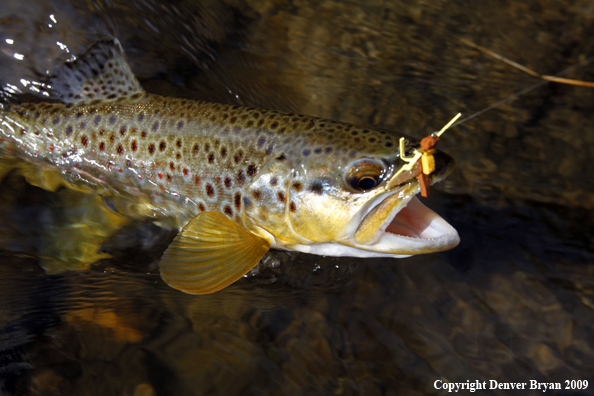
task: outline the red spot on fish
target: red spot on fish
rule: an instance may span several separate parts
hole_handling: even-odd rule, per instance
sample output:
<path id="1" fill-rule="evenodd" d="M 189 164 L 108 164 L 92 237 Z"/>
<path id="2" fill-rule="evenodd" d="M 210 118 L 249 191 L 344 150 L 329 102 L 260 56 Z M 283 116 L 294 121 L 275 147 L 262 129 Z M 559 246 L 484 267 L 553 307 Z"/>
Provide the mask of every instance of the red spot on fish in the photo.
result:
<path id="1" fill-rule="evenodd" d="M 123 172 L 123 169 L 121 168 L 117 171 L 122 172 Z"/>
<path id="2" fill-rule="evenodd" d="M 137 177 L 138 175 L 138 179 L 142 179 L 144 177 L 142 175 L 138 174 Z"/>
<path id="3" fill-rule="evenodd" d="M 154 195 L 158 197 L 160 195 L 158 193 L 154 193 Z"/>
<path id="4" fill-rule="evenodd" d="M 54 145 L 53 144 L 49 146 L 49 150 L 52 151 L 54 150 Z"/>
<path id="5" fill-rule="evenodd" d="M 159 173 L 158 176 L 161 180 L 163 178 L 163 174 L 161 173 Z"/>
<path id="6" fill-rule="evenodd" d="M 0 141 L 5 141 L 5 139 L 4 138 L 0 138 Z"/>
<path id="7" fill-rule="evenodd" d="M 81 165 L 78 163 L 76 163 L 75 166 L 78 167 Z"/>

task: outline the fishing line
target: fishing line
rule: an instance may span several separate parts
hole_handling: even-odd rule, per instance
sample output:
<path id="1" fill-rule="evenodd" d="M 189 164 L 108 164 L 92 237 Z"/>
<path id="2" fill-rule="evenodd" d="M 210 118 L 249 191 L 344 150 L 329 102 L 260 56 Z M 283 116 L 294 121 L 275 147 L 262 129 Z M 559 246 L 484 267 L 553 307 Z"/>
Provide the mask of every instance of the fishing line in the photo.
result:
<path id="1" fill-rule="evenodd" d="M 557 78 L 594 62 L 594 55 L 581 62 L 571 66 L 552 76 L 541 75 L 501 56 L 465 40 L 462 41 L 478 49 L 487 51 L 487 53 L 529 74 L 539 78 L 542 78 L 543 80 L 516 93 L 471 115 L 453 124 L 452 127 L 457 126 L 463 123 L 503 104 L 513 99 L 523 95 L 550 82 L 556 82 L 575 85 L 585 86 L 589 87 L 591 83 L 581 82 L 583 84 L 575 84 L 575 80 L 562 79 Z"/>

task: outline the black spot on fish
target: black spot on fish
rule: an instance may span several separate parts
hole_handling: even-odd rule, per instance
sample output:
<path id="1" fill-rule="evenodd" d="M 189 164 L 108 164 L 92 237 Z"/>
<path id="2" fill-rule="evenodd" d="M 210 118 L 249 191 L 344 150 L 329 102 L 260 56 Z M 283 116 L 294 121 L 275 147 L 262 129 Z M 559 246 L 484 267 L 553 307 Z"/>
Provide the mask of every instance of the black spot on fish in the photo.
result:
<path id="1" fill-rule="evenodd" d="M 315 155 L 316 154 L 320 154 L 322 151 L 322 149 L 320 148 L 318 148 L 314 150 Z"/>
<path id="2" fill-rule="evenodd" d="M 123 137 L 125 135 L 127 128 L 126 126 L 122 126 L 120 129 L 120 133 Z"/>
<path id="3" fill-rule="evenodd" d="M 166 143 L 163 141 L 161 141 L 159 145 L 159 149 L 160 151 L 164 151 L 166 148 Z"/>
<path id="4" fill-rule="evenodd" d="M 109 123 L 112 124 L 114 124 L 116 122 L 117 118 L 115 116 L 111 116 L 109 119 Z"/>
<path id="5" fill-rule="evenodd" d="M 83 135 L 81 138 L 81 142 L 84 147 L 87 147 L 88 143 L 88 139 L 86 135 Z"/>
<path id="6" fill-rule="evenodd" d="M 227 154 L 227 149 L 224 147 L 222 147 L 220 153 L 221 153 L 221 157 L 225 158 Z"/>
<path id="7" fill-rule="evenodd" d="M 322 183 L 318 181 L 314 181 L 311 185 L 309 190 L 318 195 L 321 195 L 323 191 L 323 187 Z"/>
<path id="8" fill-rule="evenodd" d="M 276 186 L 278 183 L 278 179 L 277 177 L 273 177 L 272 179 L 271 177 L 270 183 L 272 186 Z"/>
<path id="9" fill-rule="evenodd" d="M 307 157 L 308 156 L 312 153 L 311 152 L 309 149 L 305 149 L 304 151 L 303 149 L 303 155 Z"/>
<path id="10" fill-rule="evenodd" d="M 241 204 L 241 195 L 240 193 L 236 193 L 234 197 L 234 201 L 235 207 L 237 210 L 240 210 Z"/>
<path id="11" fill-rule="evenodd" d="M 73 130 L 72 126 L 68 126 L 65 131 L 66 136 L 68 137 L 72 134 Z"/>
<path id="12" fill-rule="evenodd" d="M 199 210 L 202 212 L 204 212 L 206 209 L 203 203 L 200 203 L 198 206 Z"/>
<path id="13" fill-rule="evenodd" d="M 59 123 L 60 122 L 60 118 L 59 117 L 55 117 L 53 120 L 53 125 L 55 125 Z"/>
<path id="14" fill-rule="evenodd" d="M 79 112 L 76 114 L 76 118 L 79 119 L 85 114 L 83 112 Z"/>
<path id="15" fill-rule="evenodd" d="M 123 155 L 124 150 L 122 146 L 123 145 L 118 145 L 117 149 L 117 153 L 121 155 L 122 153 Z"/>
<path id="16" fill-rule="evenodd" d="M 146 137 L 148 133 L 147 132 L 143 130 L 141 133 L 141 137 L 143 138 L 147 138 Z"/>
<path id="17" fill-rule="evenodd" d="M 293 214 L 296 210 L 296 206 L 294 202 L 292 201 L 291 200 L 289 207 L 290 210 Z"/>
<path id="18" fill-rule="evenodd" d="M 262 198 L 262 194 L 260 190 L 256 190 L 252 192 L 252 197 L 257 200 L 260 200 Z"/>
<path id="19" fill-rule="evenodd" d="M 194 180 L 195 185 L 198 185 L 196 186 L 200 185 L 201 181 L 201 180 L 200 176 L 196 174 Z"/>
<path id="20" fill-rule="evenodd" d="M 229 216 L 231 217 L 233 214 L 233 212 L 230 206 L 228 205 L 227 204 L 224 208 L 224 213 Z"/>
<path id="21" fill-rule="evenodd" d="M 183 121 L 179 121 L 177 125 L 177 128 L 178 130 L 183 128 L 184 124 L 184 122 Z"/>
<path id="22" fill-rule="evenodd" d="M 138 146 L 137 147 L 137 143 L 136 140 L 133 140 L 131 144 L 131 147 L 132 151 L 136 152 L 134 151 L 136 151 Z"/>
<path id="23" fill-rule="evenodd" d="M 209 197 L 213 197 L 215 193 L 215 191 L 212 185 L 211 184 L 207 184 L 206 187 L 206 192 Z"/>
<path id="24" fill-rule="evenodd" d="M 214 159 L 214 154 L 212 153 L 210 153 L 208 157 L 208 161 L 209 163 L 213 163 L 215 158 Z"/>
<path id="25" fill-rule="evenodd" d="M 148 150 L 150 154 L 154 154 L 155 150 L 155 145 L 151 143 L 150 145 L 149 143 Z"/>
<path id="26" fill-rule="evenodd" d="M 99 147 L 100 151 L 104 151 L 105 147 L 105 143 L 103 142 L 102 141 L 99 145 Z"/>
<path id="27" fill-rule="evenodd" d="M 189 174 L 189 170 L 187 168 L 183 168 L 183 171 L 182 171 L 184 175 L 184 176 L 188 176 Z"/>
<path id="28" fill-rule="evenodd" d="M 302 184 L 299 182 L 295 182 L 292 184 L 292 188 L 296 191 L 298 192 L 302 190 Z"/>
<path id="29" fill-rule="evenodd" d="M 152 131 L 157 131 L 159 127 L 159 122 L 155 122 L 152 126 Z"/>
<path id="30" fill-rule="evenodd" d="M 193 151 L 193 154 L 197 154 L 199 150 L 199 148 L 198 144 L 195 144 L 192 151 Z"/>
<path id="31" fill-rule="evenodd" d="M 278 199 L 282 204 L 286 203 L 286 199 L 285 195 L 281 192 L 278 192 L 277 197 L 278 195 Z"/>
<path id="32" fill-rule="evenodd" d="M 175 171 L 175 164 L 172 162 L 171 161 L 169 165 L 171 170 L 174 171 Z"/>
<path id="33" fill-rule="evenodd" d="M 226 188 L 230 188 L 232 183 L 232 179 L 229 177 L 225 177 L 224 183 Z"/>
<path id="34" fill-rule="evenodd" d="M 176 145 L 179 149 L 180 148 L 182 147 L 182 143 L 181 139 L 179 139 L 176 141 Z"/>
<path id="35" fill-rule="evenodd" d="M 101 121 L 101 116 L 96 116 L 93 121 L 95 125 L 98 125 Z"/>
<path id="36" fill-rule="evenodd" d="M 280 156 L 276 158 L 279 161 L 284 161 L 286 158 L 285 154 L 281 154 Z"/>
<path id="37" fill-rule="evenodd" d="M 138 116 L 138 121 L 141 122 L 143 121 L 144 117 L 144 113 L 141 112 Z"/>
<path id="38" fill-rule="evenodd" d="M 256 175 L 258 171 L 257 166 L 256 166 L 252 164 L 248 166 L 247 170 L 247 174 L 251 177 L 255 176 Z"/>
<path id="39" fill-rule="evenodd" d="M 239 171 L 237 175 L 237 181 L 240 185 L 244 183 L 245 181 L 245 176 L 243 171 Z"/>

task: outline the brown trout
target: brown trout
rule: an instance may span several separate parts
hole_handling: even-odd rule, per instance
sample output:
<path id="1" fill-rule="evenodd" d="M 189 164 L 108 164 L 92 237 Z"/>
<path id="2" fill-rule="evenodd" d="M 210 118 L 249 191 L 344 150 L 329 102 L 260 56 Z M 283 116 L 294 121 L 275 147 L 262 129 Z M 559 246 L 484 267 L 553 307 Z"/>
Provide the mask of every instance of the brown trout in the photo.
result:
<path id="1" fill-rule="evenodd" d="M 181 219 L 181 230 L 159 262 L 162 279 L 172 287 L 191 294 L 211 293 L 233 283 L 256 265 L 264 254 L 271 248 L 334 256 L 375 257 L 400 257 L 449 249 L 460 243 L 456 230 L 417 199 L 419 166 L 403 171 L 405 163 L 399 156 L 399 137 L 389 132 L 295 114 L 152 95 L 144 91 L 134 76 L 118 41 L 110 40 L 97 43 L 76 60 L 61 67 L 48 82 L 54 102 L 5 104 L 0 111 L 0 130 L 3 148 L 16 153 L 42 170 L 56 168 L 66 177 L 82 181 L 91 186 L 144 202 L 145 214 L 154 217 L 173 215 Z M 436 169 L 430 176 L 432 184 L 445 177 L 453 167 L 453 159 L 438 150 L 434 155 Z M 418 142 L 407 137 L 406 145 L 408 152 L 418 147 Z"/>

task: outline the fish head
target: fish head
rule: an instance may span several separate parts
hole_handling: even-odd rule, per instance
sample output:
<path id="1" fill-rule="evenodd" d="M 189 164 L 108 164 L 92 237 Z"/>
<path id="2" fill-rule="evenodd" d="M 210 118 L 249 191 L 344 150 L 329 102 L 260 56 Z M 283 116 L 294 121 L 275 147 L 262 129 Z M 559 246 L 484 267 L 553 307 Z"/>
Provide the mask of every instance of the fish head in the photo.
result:
<path id="1" fill-rule="evenodd" d="M 274 246 L 309 253 L 334 256 L 375 257 L 403 257 L 415 254 L 435 252 L 454 248 L 459 242 L 459 237 L 455 229 L 436 213 L 427 208 L 414 196 L 421 191 L 416 177 L 421 171 L 420 165 L 407 169 L 397 150 L 376 145 L 369 148 L 361 147 L 346 149 L 335 147 L 331 150 L 318 150 L 317 155 L 311 150 L 304 150 L 309 156 L 286 156 L 293 161 L 286 161 L 282 164 L 275 163 L 261 175 L 262 182 L 253 184 L 260 190 L 273 179 L 282 180 L 282 200 L 278 200 L 278 194 L 266 194 L 272 199 L 265 204 L 267 219 L 252 215 L 275 239 Z M 429 176 L 433 184 L 446 177 L 454 167 L 454 159 L 437 149 L 434 154 L 436 170 Z M 407 139 L 408 150 L 418 147 L 418 141 Z"/>

